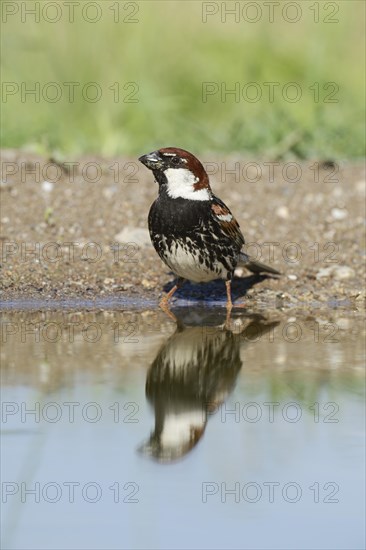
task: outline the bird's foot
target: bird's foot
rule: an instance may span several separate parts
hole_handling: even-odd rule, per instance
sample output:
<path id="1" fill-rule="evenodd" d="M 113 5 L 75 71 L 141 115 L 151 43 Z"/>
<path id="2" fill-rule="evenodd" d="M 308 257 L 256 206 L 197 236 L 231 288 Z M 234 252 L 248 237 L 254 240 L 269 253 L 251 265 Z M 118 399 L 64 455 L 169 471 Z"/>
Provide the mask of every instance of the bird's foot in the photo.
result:
<path id="1" fill-rule="evenodd" d="M 165 295 L 161 300 L 159 304 L 160 309 L 171 319 L 176 323 L 177 323 L 177 319 L 175 315 L 172 312 L 169 307 L 169 299 L 168 295 Z"/>

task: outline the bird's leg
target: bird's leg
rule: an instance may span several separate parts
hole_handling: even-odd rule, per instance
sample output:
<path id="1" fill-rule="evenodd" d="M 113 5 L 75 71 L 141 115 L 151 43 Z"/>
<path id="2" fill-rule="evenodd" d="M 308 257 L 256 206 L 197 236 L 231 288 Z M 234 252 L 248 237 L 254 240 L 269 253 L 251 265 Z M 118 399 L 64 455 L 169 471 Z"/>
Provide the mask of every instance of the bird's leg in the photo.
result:
<path id="1" fill-rule="evenodd" d="M 227 300 L 227 304 L 226 306 L 228 310 L 231 310 L 233 306 L 231 295 L 231 280 L 227 280 L 225 284 L 226 284 Z"/>
<path id="2" fill-rule="evenodd" d="M 229 326 L 231 312 L 233 305 L 231 295 L 231 280 L 227 280 L 225 284 L 226 284 L 227 300 L 226 309 L 227 309 L 226 322 L 226 326 Z"/>
<path id="3" fill-rule="evenodd" d="M 227 310 L 230 311 L 233 307 L 233 305 L 231 297 L 231 280 L 228 280 L 227 282 L 226 280 L 227 299 Z M 242 304 L 236 304 L 235 308 L 245 308 L 248 306 L 244 303 L 240 303 Z"/>
<path id="4" fill-rule="evenodd" d="M 172 320 L 176 320 L 175 316 L 172 313 L 169 308 L 169 301 L 176 291 L 182 286 L 185 281 L 184 279 L 180 278 L 179 278 L 177 282 L 168 293 L 164 295 L 159 304 L 159 307 L 170 317 L 175 319 Z"/>

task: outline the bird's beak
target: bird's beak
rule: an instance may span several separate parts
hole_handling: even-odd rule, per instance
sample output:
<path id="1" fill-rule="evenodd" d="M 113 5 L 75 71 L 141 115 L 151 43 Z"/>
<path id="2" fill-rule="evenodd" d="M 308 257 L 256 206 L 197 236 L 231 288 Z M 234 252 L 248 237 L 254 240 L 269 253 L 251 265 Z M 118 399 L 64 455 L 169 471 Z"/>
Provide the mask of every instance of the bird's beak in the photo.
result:
<path id="1" fill-rule="evenodd" d="M 163 161 L 161 157 L 157 151 L 141 156 L 138 160 L 148 168 L 148 169 L 153 170 L 160 169 L 163 165 Z"/>

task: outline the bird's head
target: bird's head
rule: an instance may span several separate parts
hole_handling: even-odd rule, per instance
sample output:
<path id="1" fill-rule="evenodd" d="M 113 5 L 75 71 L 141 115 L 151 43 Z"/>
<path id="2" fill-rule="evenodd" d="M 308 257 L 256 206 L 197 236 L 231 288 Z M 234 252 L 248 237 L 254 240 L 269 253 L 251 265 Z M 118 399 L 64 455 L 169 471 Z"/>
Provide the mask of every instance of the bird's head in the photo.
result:
<path id="1" fill-rule="evenodd" d="M 158 184 L 161 192 L 165 193 L 172 199 L 180 198 L 193 200 L 206 201 L 211 199 L 212 195 L 208 176 L 201 162 L 192 154 L 185 150 L 172 147 L 162 148 L 158 150 L 140 157 L 139 161 L 152 171 Z"/>

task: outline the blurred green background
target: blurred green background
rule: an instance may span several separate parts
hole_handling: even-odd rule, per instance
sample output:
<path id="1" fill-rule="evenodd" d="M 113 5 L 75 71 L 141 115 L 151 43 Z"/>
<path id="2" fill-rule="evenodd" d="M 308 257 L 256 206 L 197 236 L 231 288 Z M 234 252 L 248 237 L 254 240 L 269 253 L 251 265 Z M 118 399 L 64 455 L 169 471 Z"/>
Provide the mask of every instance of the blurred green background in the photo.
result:
<path id="1" fill-rule="evenodd" d="M 23 8 L 34 9 L 35 2 L 2 2 L 2 147 L 26 147 L 43 153 L 76 154 L 88 152 L 106 155 L 143 153 L 161 146 L 175 145 L 198 152 L 215 151 L 259 156 L 313 158 L 360 158 L 365 152 L 364 123 L 365 119 L 364 38 L 365 5 L 363 1 L 312 2 L 304 0 L 296 3 L 283 1 L 274 9 L 274 21 L 270 22 L 270 6 L 265 2 L 227 2 L 171 1 L 115 2 L 81 2 L 74 9 L 74 21 L 70 23 L 70 9 L 64 3 L 40 2 L 39 22 Z M 290 82 L 296 82 L 302 97 L 296 103 L 283 97 L 283 87 Z M 212 94 L 203 101 L 202 90 L 205 82 L 215 83 Z M 240 98 L 231 94 L 221 97 L 221 88 L 234 89 L 236 84 Z M 96 87 L 84 88 L 88 82 L 95 82 L 101 95 L 98 101 L 87 101 L 95 96 Z M 65 82 L 76 82 L 74 102 L 69 100 L 69 89 Z M 272 102 L 265 82 L 277 82 Z M 37 97 L 23 92 L 38 85 Z M 293 87 L 286 90 L 290 99 L 295 97 L 297 90 Z M 258 91 L 263 94 L 257 102 L 250 101 Z M 236 15 L 225 14 L 225 10 L 236 9 Z M 250 82 L 257 83 L 255 87 L 244 88 Z"/>

